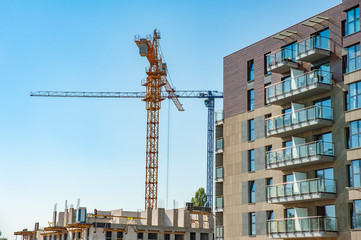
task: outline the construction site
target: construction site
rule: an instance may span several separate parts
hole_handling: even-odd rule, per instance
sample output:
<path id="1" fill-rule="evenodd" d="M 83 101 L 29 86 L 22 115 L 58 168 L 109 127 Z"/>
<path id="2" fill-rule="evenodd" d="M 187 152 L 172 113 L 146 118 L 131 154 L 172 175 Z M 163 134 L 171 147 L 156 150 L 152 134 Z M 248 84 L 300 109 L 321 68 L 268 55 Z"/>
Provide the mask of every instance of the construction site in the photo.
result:
<path id="1" fill-rule="evenodd" d="M 29 171 L 18 162 L 13 166 L 23 178 L 29 176 L 29 183 L 22 180 L 15 202 L 37 195 L 44 205 L 52 201 L 65 201 L 65 207 L 46 211 L 47 221 L 38 221 L 35 215 L 44 216 L 45 208 L 29 204 L 27 208 L 33 214 L 26 220 L 34 219 L 33 225 L 11 231 L 17 240 L 246 240 L 258 239 L 353 240 L 361 239 L 361 25 L 360 11 L 361 0 L 295 1 L 281 0 L 277 2 L 260 0 L 258 5 L 253 2 L 201 4 L 197 3 L 175 4 L 167 17 L 157 16 L 162 23 L 171 18 L 169 32 L 175 21 L 179 24 L 172 40 L 178 42 L 169 44 L 157 28 L 147 35 L 126 36 L 138 52 L 128 52 L 124 45 L 117 50 L 125 54 L 118 58 L 124 72 L 130 65 L 129 55 L 137 55 L 145 66 L 144 78 L 141 82 L 142 91 L 106 91 L 46 90 L 26 91 L 37 116 L 56 114 L 57 101 L 63 101 L 61 109 L 82 99 L 93 99 L 92 105 L 109 98 L 125 104 L 115 121 L 122 121 L 117 132 L 119 143 L 113 145 L 108 141 L 106 151 L 112 147 L 122 149 L 106 155 L 94 145 L 78 148 L 77 141 L 71 137 L 64 138 L 68 144 L 53 154 L 53 147 L 38 161 L 29 163 Z M 31 138 L 31 143 L 40 141 L 36 154 L 42 153 L 42 145 L 61 136 L 57 129 L 66 119 L 69 126 L 78 118 L 67 114 L 57 114 L 50 131 Z M 187 78 L 190 89 L 177 90 L 170 76 L 169 65 L 177 63 L 178 78 Z M 146 117 L 142 127 L 131 115 L 136 111 L 132 104 L 141 100 L 145 106 Z M 86 192 L 89 203 L 68 206 L 67 200 L 59 198 Z M 204 113 L 198 108 L 186 121 L 177 114 L 193 108 L 196 102 L 201 103 Z M 105 115 L 96 115 L 94 111 L 72 130 L 76 132 L 82 123 L 86 129 L 92 118 L 106 119 Z M 170 107 L 175 107 L 176 135 L 171 142 Z M 102 126 L 94 125 L 80 142 L 93 139 L 93 131 L 101 132 L 107 121 Z M 221 77 L 215 65 L 207 65 L 209 59 L 216 55 L 222 62 Z M 8 211 L 8 219 L 24 219 L 24 207 L 16 213 Z M 170 191 L 185 202 L 179 207 L 173 197 L 173 207 L 169 207 Z M 168 44 L 166 53 L 171 52 L 172 60 L 166 63 L 160 42 Z M 163 121 L 164 102 L 168 102 L 167 129 Z M 177 149 L 173 170 L 169 171 L 173 147 Z M 210 81 L 222 83 L 222 89 L 195 86 L 211 86 Z M 108 140 L 113 129 L 108 134 L 95 136 L 99 142 Z M 142 173 L 139 169 L 139 145 L 143 150 Z M 142 24 L 154 23 L 149 19 L 135 17 L 129 12 L 130 19 L 141 19 Z M 142 140 L 132 138 L 140 128 L 145 136 Z M 184 25 L 191 26 L 191 32 L 178 33 Z M 149 10 L 147 4 L 140 6 L 143 14 L 148 16 Z M 139 196 L 144 196 L 144 205 L 135 208 L 135 203 L 139 205 Z M 136 68 L 128 72 L 130 77 L 143 70 Z M 191 198 L 188 191 L 196 187 L 198 191 Z M 72 112 L 91 111 L 91 107 L 84 109 L 80 107 Z M 200 80 L 200 68 L 209 79 Z M 46 127 L 50 118 L 45 118 L 39 125 Z M 190 148 L 195 148 L 205 154 L 197 155 Z M 202 116 L 202 127 L 194 123 Z M 119 86 L 126 86 L 124 76 Z M 61 81 L 47 86 L 61 86 Z M 69 86 L 80 86 L 84 83 L 73 83 Z M 135 184 L 142 181 L 144 189 Z M 17 155 L 18 147 L 10 153 Z M 33 148 L 29 147 L 27 152 L 31 155 Z M 102 101 L 99 108 L 106 108 Z M 41 180 L 32 182 L 32 177 Z M 193 101 L 189 107 L 186 101 Z M 113 117 L 111 110 L 108 119 Z M 90 152 L 86 158 L 84 152 Z"/>

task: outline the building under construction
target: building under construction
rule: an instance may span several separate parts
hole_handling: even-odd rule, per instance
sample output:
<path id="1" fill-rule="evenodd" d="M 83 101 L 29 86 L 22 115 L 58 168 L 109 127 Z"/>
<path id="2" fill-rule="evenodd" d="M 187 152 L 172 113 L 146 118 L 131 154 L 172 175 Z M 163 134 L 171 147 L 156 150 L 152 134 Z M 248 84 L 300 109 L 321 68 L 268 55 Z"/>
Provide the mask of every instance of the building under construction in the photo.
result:
<path id="1" fill-rule="evenodd" d="M 35 223 L 35 226 L 33 230 L 26 229 L 13 233 L 17 236 L 21 236 L 23 240 L 131 240 L 145 240 L 149 239 L 154 240 L 209 240 L 213 239 L 213 216 L 210 208 L 202 208 L 194 207 L 188 203 L 186 208 L 172 209 L 167 210 L 160 208 L 153 210 L 149 209 L 146 211 L 125 211 L 121 209 L 106 211 L 96 210 L 92 213 L 87 213 L 87 208 L 83 207 L 65 209 L 63 212 L 54 211 L 52 222 L 49 222 L 47 227 L 39 227 L 39 223 Z"/>

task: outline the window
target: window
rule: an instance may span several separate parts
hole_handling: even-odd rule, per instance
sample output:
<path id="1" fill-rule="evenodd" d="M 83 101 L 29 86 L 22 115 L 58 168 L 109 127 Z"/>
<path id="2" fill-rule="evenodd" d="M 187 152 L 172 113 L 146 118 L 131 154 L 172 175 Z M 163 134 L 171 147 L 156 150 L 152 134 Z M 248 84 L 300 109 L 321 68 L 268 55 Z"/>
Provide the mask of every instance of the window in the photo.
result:
<path id="1" fill-rule="evenodd" d="M 255 203 L 255 183 L 254 181 L 250 181 L 249 184 L 249 203 Z"/>
<path id="2" fill-rule="evenodd" d="M 137 235 L 137 239 L 143 239 L 143 233 L 142 232 L 138 232 Z"/>
<path id="3" fill-rule="evenodd" d="M 164 240 L 170 240 L 170 234 L 164 234 Z"/>
<path id="4" fill-rule="evenodd" d="M 266 181 L 266 185 L 271 186 L 273 185 L 273 178 L 267 178 Z"/>
<path id="5" fill-rule="evenodd" d="M 354 121 L 350 123 L 350 128 L 349 132 L 350 138 L 349 136 L 350 142 L 350 148 L 354 148 L 359 147 L 361 146 L 361 120 L 357 120 L 359 121 Z"/>
<path id="6" fill-rule="evenodd" d="M 148 239 L 152 239 L 153 240 L 157 239 L 157 233 L 148 233 Z"/>
<path id="7" fill-rule="evenodd" d="M 247 66 L 248 64 L 247 68 L 248 66 L 248 81 L 254 81 L 254 62 L 255 61 L 252 60 L 248 61 Z"/>
<path id="8" fill-rule="evenodd" d="M 353 109 L 360 108 L 361 106 L 361 81 L 349 85 L 348 99 L 347 101 L 348 105 L 347 110 L 351 110 Z"/>
<path id="9" fill-rule="evenodd" d="M 253 150 L 249 150 L 248 153 L 248 159 L 249 171 L 255 171 L 255 151 Z"/>
<path id="10" fill-rule="evenodd" d="M 106 236 L 105 240 L 111 240 L 112 236 L 112 232 L 110 231 L 106 231 Z"/>
<path id="11" fill-rule="evenodd" d="M 347 12 L 347 16 L 345 24 L 345 34 L 346 36 L 354 33 L 359 31 L 360 29 L 360 11 L 359 6 L 348 11 Z"/>
<path id="12" fill-rule="evenodd" d="M 64 240 L 67 240 L 68 236 L 68 234 L 64 234 Z"/>
<path id="13" fill-rule="evenodd" d="M 182 234 L 175 234 L 175 240 L 184 240 L 184 235 Z"/>
<path id="14" fill-rule="evenodd" d="M 253 213 L 249 213 L 249 217 L 250 227 L 249 235 L 256 235 L 256 219 L 255 212 L 251 212 Z"/>
<path id="15" fill-rule="evenodd" d="M 254 136 L 254 119 L 250 119 L 252 120 L 248 120 L 248 140 L 251 141 L 255 139 Z"/>
<path id="16" fill-rule="evenodd" d="M 123 238 L 123 232 L 117 232 L 117 240 L 122 240 Z"/>
<path id="17" fill-rule="evenodd" d="M 267 211 L 267 220 L 273 220 L 274 219 L 274 215 L 273 211 Z"/>
<path id="18" fill-rule="evenodd" d="M 248 110 L 251 111 L 249 110 L 254 110 L 254 89 L 250 90 L 248 90 Z"/>
<path id="19" fill-rule="evenodd" d="M 355 200 L 351 206 L 350 207 L 351 222 L 351 226 L 353 229 L 357 228 L 361 228 L 361 200 Z"/>
<path id="20" fill-rule="evenodd" d="M 191 232 L 190 235 L 190 240 L 196 240 L 196 233 L 195 232 Z"/>
<path id="21" fill-rule="evenodd" d="M 354 188 L 361 187 L 361 160 L 355 160 L 351 162 L 350 173 L 350 180 L 351 186 L 349 187 L 356 187 Z"/>
<path id="22" fill-rule="evenodd" d="M 292 208 L 288 208 L 290 209 L 285 209 L 285 218 L 294 218 L 295 216 L 295 210 Z"/>
<path id="23" fill-rule="evenodd" d="M 352 170 L 352 165 L 347 165 L 347 169 L 348 183 L 348 187 L 353 187 L 353 183 Z"/>
<path id="24" fill-rule="evenodd" d="M 360 44 L 357 44 L 347 48 L 347 56 L 346 69 L 346 73 L 354 71 L 361 68 L 361 64 L 360 49 Z"/>
<path id="25" fill-rule="evenodd" d="M 76 238 L 81 239 L 81 234 L 83 233 L 79 232 L 78 233 L 78 237 Z"/>
<path id="26" fill-rule="evenodd" d="M 267 90 L 271 84 L 272 83 L 268 83 L 264 85 L 264 105 L 268 106 L 269 105 L 271 104 L 267 103 L 268 96 L 267 95 Z"/>
<path id="27" fill-rule="evenodd" d="M 267 55 L 270 54 L 270 52 L 264 55 L 264 74 L 267 75 L 272 73 L 270 72 L 269 72 L 267 67 L 268 65 L 268 61 L 269 57 L 268 59 Z"/>

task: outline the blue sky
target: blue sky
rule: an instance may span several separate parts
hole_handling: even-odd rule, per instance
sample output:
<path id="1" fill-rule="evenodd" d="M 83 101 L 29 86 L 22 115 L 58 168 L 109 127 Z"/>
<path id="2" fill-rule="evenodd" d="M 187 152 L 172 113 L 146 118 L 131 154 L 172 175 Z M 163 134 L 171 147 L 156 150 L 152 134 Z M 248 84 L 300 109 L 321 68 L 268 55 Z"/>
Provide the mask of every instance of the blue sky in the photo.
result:
<path id="1" fill-rule="evenodd" d="M 58 210 L 64 210 L 64 201 L 75 204 L 79 197 L 83 206 L 105 210 L 121 208 L 135 210 L 144 208 L 145 148 L 146 114 L 144 102 L 137 99 L 69 99 L 31 98 L 28 92 L 39 90 L 109 91 L 145 91 L 140 83 L 145 76 L 146 59 L 140 57 L 134 41 L 134 35 L 145 35 L 158 28 L 162 33 L 161 45 L 174 84 L 178 90 L 222 90 L 222 67 L 223 57 L 250 44 L 337 4 L 341 0 L 303 0 L 302 2 L 285 0 L 233 1 L 117 1 L 113 0 L 103 1 L 88 0 L 40 1 L 1 0 L 0 8 L 0 229 L 7 238 L 14 239 L 13 232 L 25 228 L 32 229 L 35 221 L 44 227 L 50 219 L 54 204 L 58 202 Z M 181 99 L 186 112 L 178 112 L 172 104 L 170 115 L 170 200 L 176 199 L 179 206 L 190 199 L 196 190 L 206 183 L 206 135 L 207 111 L 202 101 L 197 99 L 189 100 Z M 159 199 L 166 199 L 167 104 L 165 100 L 161 113 L 159 171 Z M 222 101 L 217 101 L 215 109 L 222 109 Z"/>

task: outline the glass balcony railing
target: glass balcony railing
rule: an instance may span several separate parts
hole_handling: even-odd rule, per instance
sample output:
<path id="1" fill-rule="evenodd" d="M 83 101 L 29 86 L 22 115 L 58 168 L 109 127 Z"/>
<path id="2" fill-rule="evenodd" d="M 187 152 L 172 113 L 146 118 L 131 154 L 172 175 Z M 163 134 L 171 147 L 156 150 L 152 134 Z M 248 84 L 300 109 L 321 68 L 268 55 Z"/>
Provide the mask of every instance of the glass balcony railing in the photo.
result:
<path id="1" fill-rule="evenodd" d="M 312 216 L 312 217 L 289 218 L 277 220 L 267 220 L 268 228 L 268 233 L 271 234 L 287 233 L 304 232 L 338 232 L 337 219 L 333 217 Z"/>
<path id="2" fill-rule="evenodd" d="M 216 123 L 221 122 L 223 121 L 224 117 L 224 115 L 223 110 L 221 110 L 216 112 L 215 113 L 215 121 Z"/>
<path id="3" fill-rule="evenodd" d="M 216 139 L 216 151 L 220 151 L 224 149 L 224 139 L 222 138 L 218 138 L 220 139 Z"/>
<path id="4" fill-rule="evenodd" d="M 329 38 L 321 36 L 314 36 L 298 43 L 297 46 L 297 56 L 301 55 L 314 50 L 316 49 L 329 50 L 330 50 L 330 43 Z"/>
<path id="5" fill-rule="evenodd" d="M 296 51 L 291 49 L 282 49 L 281 51 L 271 54 L 267 55 L 267 67 L 268 69 L 272 69 L 273 68 L 279 64 L 283 63 L 286 61 L 291 61 L 296 62 Z"/>
<path id="6" fill-rule="evenodd" d="M 318 105 L 313 106 L 301 109 L 288 113 L 283 114 L 272 118 L 266 119 L 266 123 L 267 135 L 273 135 L 272 131 L 275 131 L 307 122 L 314 120 L 319 120 L 323 119 L 328 120 L 333 120 L 333 110 L 331 107 Z"/>
<path id="7" fill-rule="evenodd" d="M 223 239 L 224 237 L 224 227 L 222 226 L 216 226 L 215 233 L 216 240 L 217 239 Z"/>
<path id="8" fill-rule="evenodd" d="M 224 175 L 223 174 L 224 169 L 223 171 L 223 167 L 220 167 L 216 168 L 216 180 L 218 180 L 223 179 Z"/>
<path id="9" fill-rule="evenodd" d="M 216 209 L 223 209 L 224 205 L 223 196 L 218 196 L 220 197 L 216 197 L 216 207 L 215 205 Z"/>
<path id="10" fill-rule="evenodd" d="M 288 79 L 278 83 L 266 87 L 266 100 L 268 104 L 280 98 L 288 97 L 288 95 L 299 94 L 299 91 L 313 85 L 319 83 L 331 85 L 332 76 L 330 72 L 319 70 L 314 70 L 314 71 L 303 74 L 296 77 L 292 79 Z"/>
<path id="11" fill-rule="evenodd" d="M 334 156 L 334 152 L 333 143 L 324 141 L 315 141 L 317 142 L 312 142 L 299 145 L 285 148 L 273 151 L 266 152 L 267 166 L 268 168 L 272 168 L 272 165 L 277 164 L 286 164 L 291 162 L 296 159 L 307 158 L 314 157 L 319 155 L 328 156 Z"/>
<path id="12" fill-rule="evenodd" d="M 267 196 L 269 200 L 276 198 L 280 198 L 297 196 L 304 195 L 324 193 L 328 193 L 332 194 L 336 193 L 336 183 L 334 179 L 317 178 L 315 179 L 309 179 L 293 182 L 289 182 L 276 185 L 267 186 Z"/>

